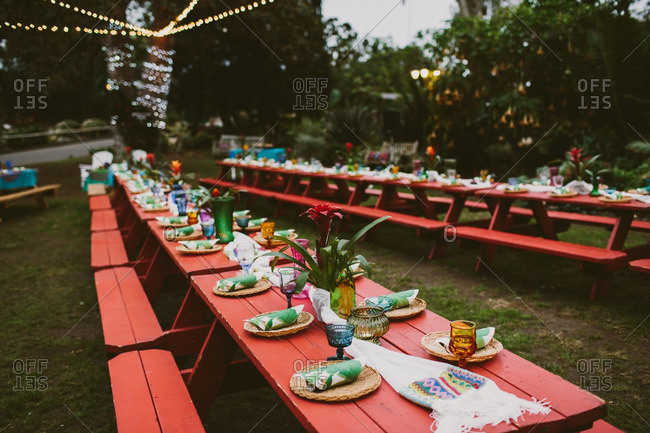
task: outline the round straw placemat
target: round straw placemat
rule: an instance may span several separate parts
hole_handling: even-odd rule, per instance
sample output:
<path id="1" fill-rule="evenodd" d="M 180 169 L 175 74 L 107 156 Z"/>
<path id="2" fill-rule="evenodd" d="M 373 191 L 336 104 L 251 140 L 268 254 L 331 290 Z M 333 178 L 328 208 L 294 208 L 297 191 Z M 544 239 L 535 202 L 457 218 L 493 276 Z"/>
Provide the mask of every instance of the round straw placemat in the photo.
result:
<path id="1" fill-rule="evenodd" d="M 599 196 L 599 200 L 606 203 L 627 203 L 632 201 L 634 199 L 631 197 L 623 197 L 620 199 L 612 199 L 608 197 L 604 196 Z"/>
<path id="2" fill-rule="evenodd" d="M 512 194 L 523 193 L 529 192 L 529 189 L 527 188 L 521 188 L 516 190 L 512 190 L 507 188 L 506 187 L 503 191 L 506 193 Z"/>
<path id="3" fill-rule="evenodd" d="M 249 288 L 237 290 L 232 291 L 228 292 L 218 290 L 216 284 L 213 289 L 213 293 L 220 296 L 229 297 L 239 297 L 244 296 L 251 295 L 263 292 L 267 290 L 271 287 L 271 283 L 265 279 L 260 279 L 255 285 Z"/>
<path id="4" fill-rule="evenodd" d="M 209 249 L 201 249 L 191 250 L 182 245 L 176 247 L 176 250 L 184 254 L 197 255 L 209 254 L 217 252 L 221 250 L 223 246 L 217 245 L 213 246 L 213 248 Z"/>
<path id="5" fill-rule="evenodd" d="M 144 208 L 142 208 L 144 212 L 156 212 L 169 211 L 169 207 L 168 206 L 164 206 L 164 207 L 148 209 Z"/>
<path id="6" fill-rule="evenodd" d="M 182 223 L 166 224 L 160 221 L 158 221 L 159 226 L 163 227 L 176 228 L 181 228 L 190 225 L 189 223 Z"/>
<path id="7" fill-rule="evenodd" d="M 399 308 L 387 311 L 384 313 L 389 319 L 394 320 L 399 320 L 413 317 L 421 313 L 427 306 L 427 302 L 420 298 L 415 298 L 413 302 L 407 307 Z"/>
<path id="8" fill-rule="evenodd" d="M 267 247 L 268 245 L 267 240 L 263 237 L 261 233 L 259 233 L 252 239 L 257 242 L 263 247 Z M 283 245 L 286 243 L 278 239 L 272 239 L 271 242 L 271 246 L 278 246 Z M 298 233 L 292 233 L 287 237 L 291 240 L 295 240 L 298 236 Z"/>
<path id="9" fill-rule="evenodd" d="M 456 361 L 459 359 L 456 356 L 450 353 L 440 344 L 434 342 L 440 338 L 449 338 L 449 331 L 438 331 L 429 333 L 422 337 L 421 344 L 424 349 L 431 354 L 450 361 Z M 503 345 L 497 340 L 493 338 L 488 345 L 481 349 L 477 350 L 475 354 L 465 360 L 468 362 L 481 362 L 492 358 L 503 349 Z"/>
<path id="10" fill-rule="evenodd" d="M 172 239 L 175 241 L 183 241 L 196 240 L 201 238 L 202 236 L 202 232 L 195 232 L 191 234 L 184 236 L 177 236 Z"/>
<path id="11" fill-rule="evenodd" d="M 552 197 L 557 198 L 566 198 L 573 197 L 578 195 L 578 193 L 574 191 L 570 191 L 564 194 L 558 194 L 552 191 L 551 190 L 548 194 Z"/>
<path id="12" fill-rule="evenodd" d="M 445 187 L 459 187 L 463 186 L 463 184 L 459 182 L 459 183 L 448 184 L 442 183 L 442 186 Z"/>
<path id="13" fill-rule="evenodd" d="M 355 381 L 322 391 L 317 392 L 308 390 L 305 380 L 301 377 L 293 376 L 290 381 L 290 389 L 297 395 L 306 399 L 321 401 L 335 402 L 352 400 L 366 395 L 377 389 L 381 383 L 381 376 L 372 368 L 365 365 L 363 370 Z M 312 370 L 321 367 L 343 361 L 322 361 L 317 364 L 313 364 L 300 370 L 300 372 Z"/>
<path id="14" fill-rule="evenodd" d="M 244 330 L 261 337 L 277 337 L 296 333 L 308 327 L 314 319 L 313 315 L 307 312 L 301 312 L 298 317 L 295 323 L 287 327 L 269 331 L 261 330 L 255 325 L 247 321 L 244 324 Z"/>

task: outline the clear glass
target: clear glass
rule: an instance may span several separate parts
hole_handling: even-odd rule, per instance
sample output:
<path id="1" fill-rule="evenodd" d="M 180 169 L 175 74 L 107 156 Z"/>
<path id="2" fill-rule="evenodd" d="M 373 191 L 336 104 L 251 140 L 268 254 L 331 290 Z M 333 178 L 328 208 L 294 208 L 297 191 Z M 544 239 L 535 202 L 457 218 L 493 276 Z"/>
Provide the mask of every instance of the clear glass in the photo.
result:
<path id="1" fill-rule="evenodd" d="M 563 185 L 564 181 L 564 177 L 560 175 L 556 175 L 552 177 L 552 182 L 554 187 L 557 188 L 561 188 Z"/>
<path id="2" fill-rule="evenodd" d="M 236 257 L 238 262 L 242 269 L 245 274 L 249 273 L 255 258 L 255 248 L 253 244 L 248 243 L 244 243 L 236 246 L 235 251 Z"/>
<path id="3" fill-rule="evenodd" d="M 476 325 L 474 322 L 463 320 L 452 321 L 450 325 L 450 336 L 449 351 L 458 358 L 458 366 L 465 369 L 467 358 L 471 357 L 477 350 L 476 341 Z"/>
<path id="4" fill-rule="evenodd" d="M 288 304 L 287 308 L 291 308 L 291 300 L 292 296 L 295 292 L 296 286 L 294 268 L 282 268 L 278 270 L 280 285 L 280 289 L 283 294 L 287 297 Z"/>
<path id="5" fill-rule="evenodd" d="M 293 295 L 293 299 L 305 299 L 309 297 L 310 288 L 311 286 L 307 283 L 303 288 L 301 292 Z M 301 263 L 305 263 L 305 259 L 293 248 L 290 249 L 293 258 L 300 261 Z M 293 241 L 307 249 L 309 244 L 309 240 L 300 238 Z M 295 274 L 295 278 L 299 277 L 298 276 L 298 272 L 296 269 Z"/>
<path id="6" fill-rule="evenodd" d="M 449 180 L 450 179 L 455 179 L 456 175 L 456 170 L 454 169 L 448 169 L 446 173 Z"/>
<path id="7" fill-rule="evenodd" d="M 379 338 L 385 334 L 390 328 L 389 320 L 385 315 L 382 308 L 373 306 L 360 306 L 352 308 L 351 313 L 347 320 L 349 324 L 353 325 L 355 328 L 354 336 L 360 339 L 372 342 L 376 344 L 380 344 Z"/>
<path id="8" fill-rule="evenodd" d="M 333 347 L 337 348 L 337 355 L 333 357 L 327 357 L 328 361 L 335 360 L 349 360 L 349 357 L 344 356 L 343 348 L 347 347 L 351 344 L 354 335 L 355 327 L 349 324 L 329 324 L 325 326 L 325 330 L 329 345 Z"/>

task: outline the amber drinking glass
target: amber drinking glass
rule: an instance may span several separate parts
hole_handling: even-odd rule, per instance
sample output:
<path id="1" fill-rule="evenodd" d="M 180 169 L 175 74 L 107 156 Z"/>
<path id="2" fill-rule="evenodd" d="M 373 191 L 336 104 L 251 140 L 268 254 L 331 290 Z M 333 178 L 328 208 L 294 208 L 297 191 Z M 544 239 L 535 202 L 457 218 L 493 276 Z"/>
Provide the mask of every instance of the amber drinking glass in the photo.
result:
<path id="1" fill-rule="evenodd" d="M 267 240 L 267 247 L 271 247 L 271 238 L 273 237 L 275 230 L 275 223 L 273 222 L 263 222 L 260 227 L 261 229 L 262 237 Z"/>
<path id="2" fill-rule="evenodd" d="M 489 171 L 486 169 L 482 169 L 481 168 L 480 173 L 481 180 L 485 182 L 486 181 L 489 174 Z"/>
<path id="3" fill-rule="evenodd" d="M 188 221 L 188 224 L 193 225 L 199 223 L 198 219 L 199 209 L 195 208 L 187 210 Z"/>
<path id="4" fill-rule="evenodd" d="M 464 368 L 466 365 L 466 360 L 474 354 L 477 350 L 476 341 L 476 325 L 474 322 L 462 320 L 459 320 L 451 322 L 449 351 L 458 358 L 458 363 L 459 367 Z"/>
<path id="5" fill-rule="evenodd" d="M 383 309 L 379 307 L 369 306 L 360 306 L 352 308 L 350 315 L 347 320 L 348 324 L 355 326 L 354 336 L 360 339 L 372 342 L 376 344 L 380 344 L 379 338 L 385 334 L 390 328 L 389 320 L 385 315 Z"/>

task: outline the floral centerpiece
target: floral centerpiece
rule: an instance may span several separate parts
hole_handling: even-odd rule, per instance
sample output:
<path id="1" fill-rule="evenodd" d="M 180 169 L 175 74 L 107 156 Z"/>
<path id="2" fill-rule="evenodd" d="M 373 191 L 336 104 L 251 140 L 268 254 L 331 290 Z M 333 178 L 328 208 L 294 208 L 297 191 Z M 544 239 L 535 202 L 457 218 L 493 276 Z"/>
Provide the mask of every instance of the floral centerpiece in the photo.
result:
<path id="1" fill-rule="evenodd" d="M 592 177 L 590 168 L 599 157 L 601 155 L 598 155 L 591 157 L 583 155 L 583 149 L 574 146 L 572 149 L 566 152 L 566 160 L 563 164 L 561 170 L 563 172 L 568 176 L 579 181 L 588 180 Z"/>
<path id="2" fill-rule="evenodd" d="M 347 318 L 350 314 L 351 309 L 356 305 L 356 296 L 354 280 L 352 275 L 354 267 L 361 265 L 370 277 L 371 269 L 369 264 L 363 256 L 355 253 L 354 247 L 357 241 L 373 228 L 390 217 L 386 216 L 378 219 L 365 226 L 349 240 L 330 237 L 334 219 L 342 219 L 341 209 L 327 204 L 313 206 L 301 215 L 305 215 L 315 223 L 316 243 L 316 256 L 312 257 L 308 250 L 297 243 L 285 237 L 279 236 L 273 236 L 288 244 L 280 252 L 269 252 L 265 255 L 275 257 L 272 263 L 273 269 L 281 258 L 293 263 L 297 273 L 296 284 L 296 293 L 300 293 L 307 282 L 330 293 L 330 306 L 340 317 Z M 283 252 L 290 247 L 295 249 L 305 261 L 305 263 Z"/>
<path id="3" fill-rule="evenodd" d="M 427 164 L 427 170 L 435 170 L 440 165 L 442 161 L 440 155 L 438 155 L 433 145 L 427 147 L 425 152 Z"/>

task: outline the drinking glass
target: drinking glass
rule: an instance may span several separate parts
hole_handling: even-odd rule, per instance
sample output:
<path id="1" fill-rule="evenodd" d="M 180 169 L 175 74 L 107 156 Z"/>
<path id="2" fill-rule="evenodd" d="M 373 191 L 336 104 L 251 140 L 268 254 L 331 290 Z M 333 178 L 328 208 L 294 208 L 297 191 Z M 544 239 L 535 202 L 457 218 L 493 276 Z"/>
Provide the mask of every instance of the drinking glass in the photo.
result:
<path id="1" fill-rule="evenodd" d="M 489 174 L 489 171 L 486 169 L 481 169 L 480 172 L 480 176 L 482 181 L 484 182 L 486 181 Z"/>
<path id="2" fill-rule="evenodd" d="M 335 360 L 349 360 L 349 357 L 344 356 L 343 348 L 347 347 L 352 343 L 355 327 L 349 324 L 329 324 L 325 326 L 325 330 L 329 345 L 337 349 L 336 356 L 326 358 L 328 361 Z"/>
<path id="3" fill-rule="evenodd" d="M 245 216 L 241 217 L 236 217 L 235 219 L 237 224 L 239 228 L 243 230 L 247 228 L 251 219 L 251 217 L 249 216 Z"/>
<path id="4" fill-rule="evenodd" d="M 455 179 L 456 175 L 456 170 L 454 169 L 449 169 L 446 171 L 448 179 Z"/>
<path id="5" fill-rule="evenodd" d="M 197 208 L 193 208 L 186 211 L 188 218 L 188 224 L 193 225 L 198 223 L 198 215 L 199 211 Z"/>
<path id="6" fill-rule="evenodd" d="M 399 173 L 399 166 L 395 165 L 391 168 L 393 175 L 398 175 Z"/>
<path id="7" fill-rule="evenodd" d="M 273 222 L 267 222 L 269 221 L 261 223 L 261 227 L 262 237 L 267 240 L 267 247 L 271 247 L 271 238 L 273 237 L 275 230 L 275 223 Z"/>
<path id="8" fill-rule="evenodd" d="M 552 177 L 552 182 L 554 187 L 559 189 L 560 188 L 563 186 L 564 178 L 564 177 L 560 175 L 556 175 Z"/>
<path id="9" fill-rule="evenodd" d="M 249 243 L 243 243 L 236 246 L 235 250 L 236 258 L 244 273 L 248 274 L 253 263 L 255 258 L 255 248 L 253 244 Z"/>
<path id="10" fill-rule="evenodd" d="M 309 297 L 309 285 L 306 284 L 303 288 L 301 292 L 293 295 L 294 299 L 305 299 Z M 299 261 L 304 264 L 306 260 L 292 247 L 290 250 L 293 258 Z M 309 240 L 300 238 L 293 241 L 298 244 L 307 249 L 309 244 Z M 295 274 L 295 278 L 297 278 L 299 272 L 296 269 Z"/>
<path id="11" fill-rule="evenodd" d="M 474 322 L 462 320 L 458 320 L 451 322 L 449 351 L 458 358 L 458 366 L 461 368 L 465 368 L 467 358 L 471 357 L 477 350 L 476 339 L 476 325 Z"/>
<path id="12" fill-rule="evenodd" d="M 508 184 L 512 186 L 515 186 L 519 184 L 518 179 L 515 177 L 512 177 L 508 178 Z"/>
<path id="13" fill-rule="evenodd" d="M 187 208 L 187 196 L 182 192 L 178 192 L 175 197 L 174 201 L 177 207 L 179 216 L 186 216 L 187 214 L 186 210 Z"/>
<path id="14" fill-rule="evenodd" d="M 288 307 L 286 308 L 291 308 L 291 297 L 295 292 L 296 286 L 294 270 L 293 268 L 282 268 L 277 272 L 279 273 L 280 287 L 281 292 L 287 297 Z"/>
<path id="15" fill-rule="evenodd" d="M 380 341 L 379 338 L 385 334 L 389 329 L 389 319 L 386 317 L 382 308 L 374 306 L 360 306 L 352 308 L 350 315 L 346 321 L 355 327 L 354 336 L 363 340 L 372 342 L 379 345 Z"/>
<path id="16" fill-rule="evenodd" d="M 209 219 L 209 220 L 201 222 L 201 226 L 203 235 L 209 240 L 215 235 L 215 232 L 214 219 Z"/>

